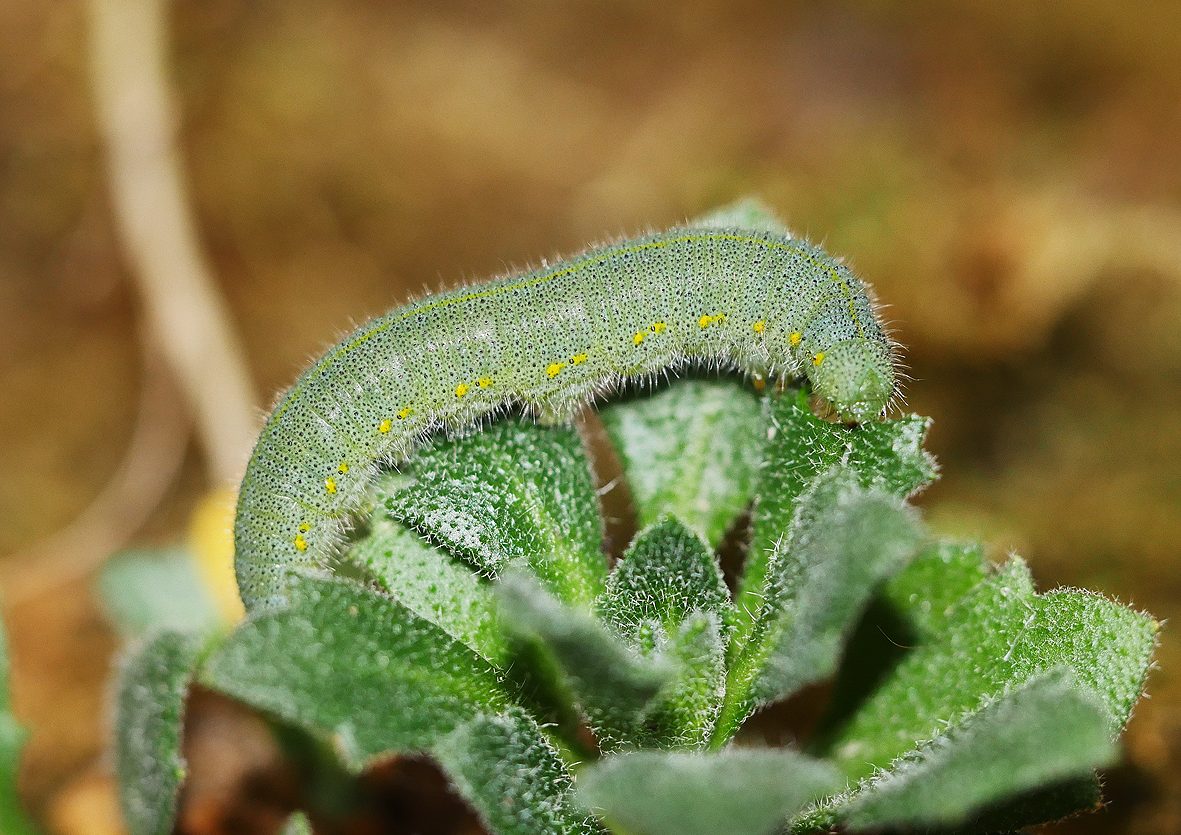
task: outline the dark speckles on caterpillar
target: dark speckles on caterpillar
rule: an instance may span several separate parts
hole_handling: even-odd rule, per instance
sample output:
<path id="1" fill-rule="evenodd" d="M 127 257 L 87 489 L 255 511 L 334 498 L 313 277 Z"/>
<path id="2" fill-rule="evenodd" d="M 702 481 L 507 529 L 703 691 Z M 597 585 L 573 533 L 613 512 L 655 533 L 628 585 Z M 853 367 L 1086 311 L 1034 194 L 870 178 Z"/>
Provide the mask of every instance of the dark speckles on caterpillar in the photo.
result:
<path id="1" fill-rule="evenodd" d="M 894 349 L 877 318 L 867 288 L 850 270 L 814 245 L 781 234 L 775 223 L 756 213 L 748 229 L 718 223 L 740 216 L 741 208 L 688 227 L 617 242 L 537 270 L 432 296 L 395 310 L 354 332 L 307 369 L 276 407 L 260 436 L 241 486 L 235 525 L 236 572 L 243 600 L 250 611 L 284 602 L 289 571 L 323 564 L 382 461 L 403 459 L 434 428 L 470 424 L 489 413 L 517 403 L 552 418 L 567 417 L 594 395 L 624 381 L 695 362 L 732 367 L 762 380 L 773 375 L 806 379 L 845 418 L 861 422 L 882 413 L 895 390 Z"/>

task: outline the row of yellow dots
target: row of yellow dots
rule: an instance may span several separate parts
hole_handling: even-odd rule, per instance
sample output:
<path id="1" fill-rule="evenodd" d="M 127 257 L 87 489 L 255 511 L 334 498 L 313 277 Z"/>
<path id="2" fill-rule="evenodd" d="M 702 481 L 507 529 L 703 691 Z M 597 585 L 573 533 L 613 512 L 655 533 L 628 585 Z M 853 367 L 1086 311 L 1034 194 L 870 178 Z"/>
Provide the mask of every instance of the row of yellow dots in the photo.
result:
<path id="1" fill-rule="evenodd" d="M 465 382 L 458 383 L 453 392 L 457 398 L 462 398 L 471 390 L 473 385 L 481 389 L 486 389 L 492 386 L 493 381 L 490 377 L 484 376 L 476 380 L 474 384 L 469 384 Z"/>
<path id="2" fill-rule="evenodd" d="M 334 495 L 338 493 L 338 486 L 336 474 L 347 475 L 350 470 L 349 462 L 341 462 L 338 466 L 335 474 L 326 478 L 324 482 L 324 488 L 327 494 Z M 310 523 L 302 522 L 298 529 L 298 533 L 292 540 L 296 549 L 301 552 L 306 551 L 308 544 L 305 534 L 310 530 Z M 387 418 L 379 422 L 377 428 L 378 434 L 387 434 L 392 431 L 393 421 Z M 398 420 L 404 420 L 414 413 L 410 407 L 405 407 L 395 414 Z"/>
<path id="3" fill-rule="evenodd" d="M 659 334 L 664 332 L 667 328 L 667 324 L 662 321 L 658 321 L 651 324 L 648 329 L 636 332 L 633 336 L 633 344 L 637 346 L 641 345 L 649 333 L 654 334 Z"/>
<path id="4" fill-rule="evenodd" d="M 794 331 L 789 334 L 789 342 L 792 348 L 798 347 L 802 340 L 802 333 L 798 331 Z M 814 355 L 812 359 L 813 365 L 819 367 L 824 361 L 826 354 L 822 351 Z"/>
<path id="5" fill-rule="evenodd" d="M 387 434 L 392 431 L 393 421 L 387 418 L 382 420 L 378 425 L 377 430 L 380 434 Z M 405 407 L 395 414 L 398 420 L 404 420 L 414 413 L 410 407 Z"/>
<path id="6" fill-rule="evenodd" d="M 297 550 L 301 552 L 306 551 L 308 544 L 304 534 L 310 531 L 311 526 L 308 522 L 304 522 L 299 525 L 298 531 L 299 531 L 293 542 Z"/>
<path id="7" fill-rule="evenodd" d="M 568 362 L 555 362 L 551 363 L 546 367 L 545 372 L 548 378 L 552 379 L 559 375 L 565 368 L 571 365 L 577 366 L 586 362 L 589 357 L 587 353 L 579 353 L 571 357 Z"/>
<path id="8" fill-rule="evenodd" d="M 325 481 L 325 489 L 330 494 L 335 494 L 337 491 L 337 485 L 335 476 L 330 476 Z M 348 473 L 350 469 L 348 462 L 342 462 L 338 465 L 337 472 L 338 474 L 343 475 Z"/>
<path id="9" fill-rule="evenodd" d="M 702 315 L 698 321 L 699 326 L 704 329 L 714 324 L 720 324 L 726 319 L 726 313 L 714 315 Z M 794 331 L 789 334 L 789 342 L 792 348 L 798 347 L 802 340 L 802 332 Z M 752 329 L 757 335 L 765 332 L 767 325 L 766 320 L 760 320 L 752 323 Z M 826 354 L 822 351 L 814 355 L 812 359 L 813 365 L 819 367 L 824 361 Z"/>
<path id="10" fill-rule="evenodd" d="M 548 378 L 554 378 L 570 365 L 580 365 L 588 361 L 588 353 L 572 355 L 568 362 L 553 362 L 545 368 Z M 649 334 L 662 334 L 667 328 L 667 322 L 657 320 L 646 330 L 636 332 L 633 336 L 633 345 L 640 346 Z M 304 534 L 311 529 L 307 522 L 300 524 L 298 535 L 292 540 L 298 551 L 304 551 L 309 547 Z M 711 315 L 702 315 L 697 322 L 702 329 L 725 321 L 726 313 Z M 473 387 L 467 383 L 459 383 L 453 392 L 458 399 L 466 396 Z M 336 476 L 330 476 L 324 481 L 326 493 L 333 495 L 337 493 Z M 385 418 L 378 425 L 378 433 L 387 434 L 392 431 L 393 421 Z M 475 380 L 475 386 L 481 389 L 489 388 L 493 381 L 486 376 Z M 766 320 L 760 320 L 752 324 L 752 330 L 759 335 L 766 331 Z M 797 347 L 802 340 L 802 334 L 797 331 L 789 334 L 789 341 L 792 347 Z M 397 419 L 404 420 L 414 412 L 410 407 L 405 407 L 396 414 Z M 824 362 L 825 352 L 818 352 L 812 359 L 813 364 L 818 367 Z M 336 471 L 342 475 L 349 473 L 348 462 L 341 462 Z M 763 382 L 760 378 L 755 384 L 760 389 Z"/>
<path id="11" fill-rule="evenodd" d="M 301 552 L 306 551 L 308 544 L 305 534 L 310 530 L 310 523 L 304 522 L 299 525 L 298 533 L 292 540 L 296 549 Z M 334 495 L 338 493 L 338 485 L 335 473 L 324 480 L 324 488 L 327 494 Z M 392 431 L 393 421 L 387 418 L 379 422 L 377 428 L 378 434 L 387 434 Z M 404 420 L 414 413 L 410 407 L 405 407 L 395 414 L 398 420 Z M 349 473 L 350 467 L 348 462 L 342 462 L 337 466 L 336 474 L 345 475 Z"/>

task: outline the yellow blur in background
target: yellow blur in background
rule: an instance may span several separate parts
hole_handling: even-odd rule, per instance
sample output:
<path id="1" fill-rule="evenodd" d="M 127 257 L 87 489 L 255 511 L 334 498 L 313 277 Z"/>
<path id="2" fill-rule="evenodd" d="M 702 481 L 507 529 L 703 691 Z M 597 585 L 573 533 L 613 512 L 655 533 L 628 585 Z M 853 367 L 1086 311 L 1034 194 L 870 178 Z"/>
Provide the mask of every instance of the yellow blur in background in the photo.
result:
<path id="1" fill-rule="evenodd" d="M 175 99 L 176 152 L 194 234 L 258 397 L 256 417 L 314 354 L 351 326 L 430 288 L 491 275 L 622 233 L 670 225 L 751 192 L 769 202 L 794 228 L 843 256 L 877 289 L 909 358 L 908 408 L 936 419 L 930 442 L 944 475 L 920 500 L 937 531 L 974 536 L 1027 557 L 1041 587 L 1087 586 L 1173 621 L 1181 611 L 1181 50 L 1181 5 L 1174 2 L 1040 4 L 962 0 L 696 3 L 582 2 L 214 0 L 166 5 L 166 83 Z M 115 212 L 89 45 L 91 4 L 5 0 L 0 10 L 0 555 L 0 592 L 12 647 L 16 712 L 33 731 L 21 783 L 32 810 L 58 832 L 99 832 L 116 826 L 104 760 L 107 678 L 117 642 L 95 604 L 88 566 L 103 537 L 41 545 L 87 510 L 120 475 L 128 448 L 143 440 L 150 469 L 126 477 L 124 495 L 159 495 L 141 520 L 120 503 L 107 538 L 146 545 L 188 541 L 227 621 L 239 617 L 230 564 L 231 486 L 212 476 L 209 440 L 185 413 L 185 386 L 154 369 L 171 336 L 145 336 L 151 312 Z M 1167 624 L 1149 692 L 1127 732 L 1127 763 L 1109 773 L 1106 812 L 1053 827 L 1052 832 L 1181 832 L 1181 651 Z M 203 830 L 191 811 L 185 831 Z"/>
<path id="2" fill-rule="evenodd" d="M 199 500 L 190 517 L 187 533 L 187 545 L 205 587 L 210 591 L 218 613 L 227 624 L 234 624 L 245 616 L 244 607 L 238 595 L 233 568 L 233 549 L 232 526 L 234 515 L 236 490 L 221 488 L 212 491 Z"/>

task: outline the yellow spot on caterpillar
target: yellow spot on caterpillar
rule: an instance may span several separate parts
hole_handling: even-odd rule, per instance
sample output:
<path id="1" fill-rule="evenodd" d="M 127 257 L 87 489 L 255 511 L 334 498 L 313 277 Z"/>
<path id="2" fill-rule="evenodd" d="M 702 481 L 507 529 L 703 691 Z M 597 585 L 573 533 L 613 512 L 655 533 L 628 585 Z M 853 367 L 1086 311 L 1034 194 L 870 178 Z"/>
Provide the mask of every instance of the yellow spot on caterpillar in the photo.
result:
<path id="1" fill-rule="evenodd" d="M 342 462 L 338 467 L 338 472 L 341 474 L 347 474 L 350 468 L 347 462 Z"/>
<path id="2" fill-rule="evenodd" d="M 766 382 L 763 378 L 759 377 L 755 377 L 753 380 L 753 386 L 755 390 L 760 392 L 764 390 L 766 386 Z"/>
<path id="3" fill-rule="evenodd" d="M 409 407 L 404 407 L 396 415 L 399 420 L 404 420 L 412 414 L 413 410 Z"/>
<path id="4" fill-rule="evenodd" d="M 304 536 L 302 534 L 297 536 L 293 539 L 293 543 L 296 549 L 301 552 L 306 551 L 308 544 Z"/>
<path id="5" fill-rule="evenodd" d="M 707 315 L 703 315 L 699 318 L 698 323 L 700 328 L 707 328 L 712 322 L 712 317 Z"/>
<path id="6" fill-rule="evenodd" d="M 633 337 L 633 341 L 634 345 L 638 346 L 642 343 L 646 336 L 646 332 L 642 331 L 636 333 Z"/>
<path id="7" fill-rule="evenodd" d="M 758 334 L 762 334 L 766 328 L 766 324 L 765 320 L 759 320 L 752 325 L 753 331 Z"/>
<path id="8" fill-rule="evenodd" d="M 300 533 L 305 533 L 309 531 L 311 527 L 310 523 L 304 522 L 300 524 L 298 529 Z"/>
<path id="9" fill-rule="evenodd" d="M 325 485 L 326 491 L 330 494 L 334 494 L 337 492 L 337 488 L 335 478 L 329 476 L 325 481 Z"/>
<path id="10" fill-rule="evenodd" d="M 392 422 L 388 419 L 384 419 L 379 423 L 378 427 L 378 431 L 383 434 L 389 433 L 392 428 Z"/>
<path id="11" fill-rule="evenodd" d="M 662 333 L 667 327 L 666 323 L 662 321 L 658 321 L 653 323 L 651 327 L 652 332 L 658 334 Z"/>
<path id="12" fill-rule="evenodd" d="M 797 243 L 780 243 L 762 238 L 714 230 L 695 230 L 671 239 L 628 244 L 605 250 L 595 256 L 577 260 L 543 275 L 526 275 L 518 280 L 475 290 L 464 295 L 439 297 L 425 305 L 414 306 L 397 316 L 382 317 L 375 325 L 360 333 L 350 341 L 339 345 L 322 357 L 306 380 L 297 384 L 272 416 L 272 421 L 278 421 L 284 415 L 289 404 L 298 400 L 296 396 L 332 363 L 392 327 L 395 323 L 424 313 L 481 298 L 490 298 L 531 286 L 542 285 L 560 278 L 580 272 L 613 257 L 663 248 L 672 243 L 714 240 L 728 240 L 791 253 L 800 257 L 809 265 L 823 270 L 840 289 L 846 298 L 851 300 L 853 293 L 848 282 L 834 266 L 801 249 Z M 865 336 L 861 320 L 855 310 L 850 310 L 859 336 Z"/>
<path id="13" fill-rule="evenodd" d="M 825 352 L 818 352 L 813 358 L 812 362 L 814 366 L 819 367 L 823 362 L 826 356 Z"/>
<path id="14" fill-rule="evenodd" d="M 455 388 L 455 396 L 459 398 L 464 397 L 469 390 L 469 386 L 465 383 L 459 383 Z"/>
<path id="15" fill-rule="evenodd" d="M 478 386 L 482 389 L 489 388 L 492 384 L 492 378 L 484 376 L 478 379 L 477 382 Z"/>
<path id="16" fill-rule="evenodd" d="M 585 363 L 589 356 L 585 353 L 575 354 L 571 359 L 571 362 L 575 365 L 579 365 Z"/>
<path id="17" fill-rule="evenodd" d="M 559 363 L 555 362 L 547 366 L 546 373 L 549 378 L 554 378 L 566 367 L 566 363 Z"/>
<path id="18" fill-rule="evenodd" d="M 789 334 L 789 342 L 792 347 L 798 346 L 802 340 L 802 333 L 796 331 Z"/>

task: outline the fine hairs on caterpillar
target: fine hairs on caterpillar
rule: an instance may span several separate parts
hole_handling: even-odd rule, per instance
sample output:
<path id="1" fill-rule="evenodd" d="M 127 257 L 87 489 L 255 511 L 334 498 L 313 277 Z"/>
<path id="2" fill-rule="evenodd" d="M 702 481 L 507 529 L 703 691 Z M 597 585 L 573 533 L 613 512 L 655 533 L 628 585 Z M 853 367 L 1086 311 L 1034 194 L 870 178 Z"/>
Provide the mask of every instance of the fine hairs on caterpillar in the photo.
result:
<path id="1" fill-rule="evenodd" d="M 868 288 L 847 267 L 813 244 L 789 236 L 780 223 L 758 205 L 746 201 L 684 227 L 612 243 L 537 269 L 423 298 L 369 322 L 333 347 L 304 372 L 279 402 L 262 431 L 241 484 L 234 530 L 236 570 L 241 596 L 250 612 L 284 604 L 290 572 L 324 565 L 382 463 L 403 460 L 437 428 L 468 426 L 493 413 L 518 404 L 548 419 L 565 419 L 590 400 L 624 382 L 697 363 L 739 370 L 760 382 L 771 376 L 806 381 L 846 419 L 860 422 L 882 414 L 896 389 L 895 351 L 878 318 Z"/>

